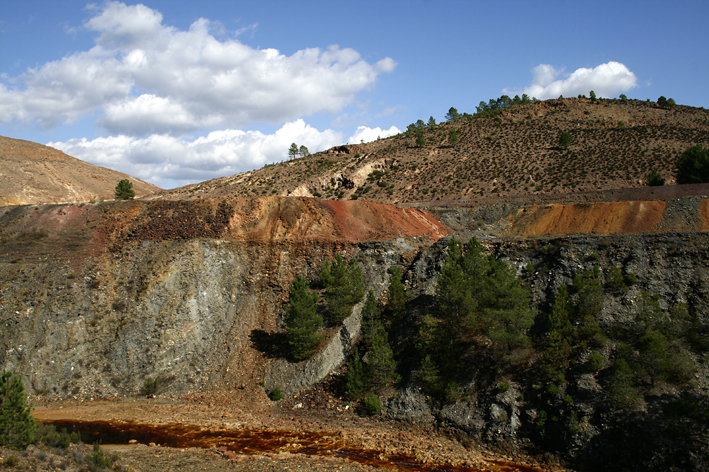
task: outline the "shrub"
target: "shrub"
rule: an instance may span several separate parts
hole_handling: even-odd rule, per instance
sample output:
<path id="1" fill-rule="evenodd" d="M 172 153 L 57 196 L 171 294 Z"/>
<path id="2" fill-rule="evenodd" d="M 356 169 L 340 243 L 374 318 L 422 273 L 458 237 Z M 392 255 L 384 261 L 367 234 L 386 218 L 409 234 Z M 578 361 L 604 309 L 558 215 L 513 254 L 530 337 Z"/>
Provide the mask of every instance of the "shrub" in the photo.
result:
<path id="1" fill-rule="evenodd" d="M 277 401 L 281 400 L 284 396 L 284 395 L 279 386 L 275 386 L 271 391 L 269 394 L 269 398 L 273 401 Z"/>
<path id="2" fill-rule="evenodd" d="M 459 143 L 459 138 L 458 131 L 453 129 L 449 131 L 449 142 L 452 144 L 456 144 L 458 141 Z"/>
<path id="3" fill-rule="evenodd" d="M 589 355 L 588 360 L 588 365 L 592 372 L 597 372 L 602 369 L 605 362 L 605 357 L 601 353 L 594 351 Z"/>
<path id="4" fill-rule="evenodd" d="M 605 278 L 605 287 L 612 291 L 617 292 L 627 291 L 627 287 L 620 267 L 614 266 L 607 271 Z"/>
<path id="5" fill-rule="evenodd" d="M 502 381 L 498 383 L 498 389 L 503 392 L 505 392 L 509 390 L 510 389 L 510 385 L 509 382 L 503 381 Z"/>
<path id="6" fill-rule="evenodd" d="M 539 411 L 535 422 L 536 426 L 541 429 L 545 426 L 548 416 L 546 412 L 547 411 L 542 410 L 540 411 Z"/>
<path id="7" fill-rule="evenodd" d="M 571 134 L 566 131 L 562 131 L 559 138 L 559 144 L 560 146 L 565 148 L 569 146 L 572 142 L 572 138 Z"/>
<path id="8" fill-rule="evenodd" d="M 381 402 L 377 395 L 370 391 L 364 398 L 363 405 L 365 413 L 369 416 L 373 416 L 381 414 Z"/>
<path id="9" fill-rule="evenodd" d="M 93 446 L 93 451 L 85 457 L 85 461 L 90 465 L 101 468 L 111 468 L 113 465 L 119 458 L 116 454 L 108 454 L 104 453 L 104 451 L 100 449 L 100 442 L 96 442 Z"/>
<path id="10" fill-rule="evenodd" d="M 665 184 L 665 180 L 659 172 L 655 170 L 653 170 L 647 175 L 646 180 L 646 182 L 648 186 L 662 186 Z"/>
<path id="11" fill-rule="evenodd" d="M 50 424 L 44 424 L 40 423 L 37 425 L 36 436 L 36 441 L 55 448 L 67 449 L 71 443 L 78 444 L 82 441 L 78 431 L 68 433 L 64 427 L 60 432 L 57 431 L 55 426 Z"/>
<path id="12" fill-rule="evenodd" d="M 5 445 L 14 448 L 23 448 L 35 441 L 36 423 L 31 413 L 33 405 L 27 403 L 27 397 L 24 390 L 24 385 L 21 377 L 4 370 L 0 379 L 0 445 Z"/>
<path id="13" fill-rule="evenodd" d="M 162 379 L 161 375 L 153 378 L 147 377 L 144 381 L 142 390 L 143 394 L 148 395 L 153 395 L 159 393 L 162 389 Z"/>

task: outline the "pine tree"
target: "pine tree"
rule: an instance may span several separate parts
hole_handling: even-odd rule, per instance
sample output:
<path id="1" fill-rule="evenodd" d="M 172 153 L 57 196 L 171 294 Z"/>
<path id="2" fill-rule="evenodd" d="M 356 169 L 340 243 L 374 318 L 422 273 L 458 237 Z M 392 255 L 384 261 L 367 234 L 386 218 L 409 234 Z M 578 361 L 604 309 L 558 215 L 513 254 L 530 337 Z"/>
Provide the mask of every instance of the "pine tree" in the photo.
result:
<path id="1" fill-rule="evenodd" d="M 371 349 L 376 331 L 381 324 L 380 311 L 373 291 L 371 289 L 367 295 L 362 311 L 362 319 L 361 323 L 362 331 L 362 338 L 367 349 Z"/>
<path id="2" fill-rule="evenodd" d="M 296 156 L 298 156 L 300 150 L 297 144 L 296 143 L 292 143 L 288 151 L 288 155 L 290 159 L 295 159 Z"/>
<path id="3" fill-rule="evenodd" d="M 135 192 L 133 189 L 133 184 L 127 179 L 122 179 L 117 185 L 114 192 L 116 200 L 127 200 L 135 198 Z"/>
<path id="4" fill-rule="evenodd" d="M 370 350 L 367 357 L 367 361 L 371 378 L 371 382 L 377 389 L 386 386 L 389 382 L 396 381 L 398 377 L 396 373 L 396 363 L 394 359 L 394 355 L 388 340 L 388 334 L 380 322 L 375 329 Z"/>
<path id="5" fill-rule="evenodd" d="M 337 254 L 334 261 L 327 261 L 321 269 L 320 276 L 321 281 L 325 289 L 325 296 L 327 309 L 329 316 L 329 322 L 334 325 L 340 323 L 351 314 L 352 307 L 362 299 L 364 295 L 364 284 L 360 267 L 357 261 L 353 258 L 348 262 L 344 260 L 340 254 Z"/>
<path id="6" fill-rule="evenodd" d="M 356 346 L 352 352 L 351 357 L 345 376 L 345 389 L 350 398 L 354 400 L 362 396 L 370 387 L 368 374 L 366 365 L 362 363 L 360 358 L 358 349 Z"/>
<path id="7" fill-rule="evenodd" d="M 309 289 L 309 284 L 305 278 L 298 275 L 291 285 L 288 305 L 286 307 L 286 317 L 285 321 L 287 334 L 286 338 L 290 348 L 292 357 L 298 362 L 312 357 L 324 336 L 318 332 L 322 326 L 323 322 L 322 317 L 317 314 L 317 294 Z"/>
<path id="8" fill-rule="evenodd" d="M 34 442 L 35 438 L 36 423 L 31 413 L 33 405 L 27 403 L 27 397 L 24 390 L 24 385 L 20 376 L 13 375 L 10 371 L 3 371 L 0 381 L 0 444 L 13 448 L 23 448 Z"/>
<path id="9" fill-rule="evenodd" d="M 401 319 L 405 313 L 408 299 L 408 295 L 402 280 L 402 274 L 401 269 L 395 266 L 391 266 L 388 271 L 390 275 L 389 279 L 389 283 L 387 291 L 387 300 L 385 312 L 388 322 L 395 322 Z"/>

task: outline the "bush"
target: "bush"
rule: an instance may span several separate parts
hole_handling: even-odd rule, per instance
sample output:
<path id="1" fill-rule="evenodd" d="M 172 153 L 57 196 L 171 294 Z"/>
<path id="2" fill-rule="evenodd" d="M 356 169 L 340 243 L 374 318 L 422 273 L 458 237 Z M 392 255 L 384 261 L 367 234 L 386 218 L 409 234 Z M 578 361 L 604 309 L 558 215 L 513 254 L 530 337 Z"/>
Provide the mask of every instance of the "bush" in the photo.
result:
<path id="1" fill-rule="evenodd" d="M 154 377 L 156 378 L 147 377 L 144 381 L 142 390 L 143 394 L 148 395 L 153 395 L 159 393 L 162 389 L 162 380 L 163 380 L 161 376 Z"/>
<path id="2" fill-rule="evenodd" d="M 588 365 L 591 371 L 595 373 L 599 371 L 603 368 L 605 361 L 605 357 L 601 353 L 594 351 L 589 355 L 588 360 Z"/>
<path id="3" fill-rule="evenodd" d="M 627 287 L 620 267 L 614 266 L 607 271 L 605 278 L 605 286 L 610 290 L 616 292 L 620 292 L 627 291 Z"/>
<path id="4" fill-rule="evenodd" d="M 13 448 L 23 448 L 35 441 L 36 423 L 31 413 L 33 405 L 27 403 L 27 397 L 24 390 L 24 385 L 21 377 L 4 370 L 0 379 L 0 444 Z"/>
<path id="5" fill-rule="evenodd" d="M 559 144 L 560 146 L 565 148 L 569 146 L 572 142 L 572 138 L 571 134 L 566 131 L 563 131 L 560 136 L 559 139 Z"/>
<path id="6" fill-rule="evenodd" d="M 648 186 L 662 186 L 665 184 L 665 180 L 659 172 L 655 170 L 653 170 L 647 175 L 646 180 L 646 182 Z"/>
<path id="7" fill-rule="evenodd" d="M 269 394 L 269 398 L 273 401 L 277 401 L 281 400 L 284 396 L 284 395 L 279 386 L 275 386 L 271 391 Z"/>
<path id="8" fill-rule="evenodd" d="M 82 441 L 78 431 L 68 433 L 64 427 L 60 432 L 57 431 L 55 426 L 50 424 L 44 424 L 40 423 L 37 425 L 36 436 L 36 441 L 51 447 L 56 448 L 67 449 L 71 443 L 78 444 Z"/>
<path id="9" fill-rule="evenodd" d="M 100 442 L 96 442 L 93 446 L 93 451 L 85 457 L 86 462 L 90 465 L 101 468 L 111 468 L 113 465 L 119 458 L 116 454 L 108 454 L 104 453 L 104 451 L 100 449 Z"/>
<path id="10" fill-rule="evenodd" d="M 695 145 L 684 151 L 678 160 L 677 167 L 677 182 L 681 184 L 704 183 L 709 182 L 709 150 L 700 145 Z"/>
<path id="11" fill-rule="evenodd" d="M 370 391 L 364 398 L 363 404 L 364 412 L 369 416 L 373 416 L 381 414 L 381 402 L 377 395 Z"/>
<path id="12" fill-rule="evenodd" d="M 455 143 L 459 142 L 459 138 L 458 131 L 453 129 L 454 130 L 450 130 L 449 135 L 449 142 L 452 144 L 457 144 Z"/>

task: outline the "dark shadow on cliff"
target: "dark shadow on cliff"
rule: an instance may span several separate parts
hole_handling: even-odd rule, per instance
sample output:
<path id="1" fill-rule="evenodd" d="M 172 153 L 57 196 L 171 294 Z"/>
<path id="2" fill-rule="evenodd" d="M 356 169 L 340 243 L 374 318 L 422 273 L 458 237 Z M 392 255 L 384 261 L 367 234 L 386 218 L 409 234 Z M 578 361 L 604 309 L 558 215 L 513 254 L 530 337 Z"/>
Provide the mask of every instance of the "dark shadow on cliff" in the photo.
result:
<path id="1" fill-rule="evenodd" d="M 280 333 L 276 332 L 270 333 L 263 330 L 256 329 L 251 331 L 249 337 L 255 349 L 263 353 L 267 358 L 289 358 L 289 350 L 286 342 L 285 333 Z"/>

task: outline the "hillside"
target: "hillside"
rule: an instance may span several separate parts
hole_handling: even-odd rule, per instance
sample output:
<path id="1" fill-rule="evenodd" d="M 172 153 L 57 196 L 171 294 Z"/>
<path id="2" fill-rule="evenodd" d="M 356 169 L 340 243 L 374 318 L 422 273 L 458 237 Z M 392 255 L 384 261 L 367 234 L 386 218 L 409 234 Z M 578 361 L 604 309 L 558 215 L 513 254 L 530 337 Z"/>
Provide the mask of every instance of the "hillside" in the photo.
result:
<path id="1" fill-rule="evenodd" d="M 161 189 L 153 185 L 117 171 L 89 164 L 50 147 L 28 141 L 9 138 L 0 136 L 0 205 L 83 202 L 113 199 L 115 186 L 121 179 L 130 179 L 137 197 L 153 194 Z"/>
<path id="2" fill-rule="evenodd" d="M 642 187 L 649 170 L 657 169 L 672 185 L 676 159 L 683 151 L 695 144 L 709 145 L 709 111 L 685 106 L 662 108 L 652 102 L 568 98 L 514 106 L 493 117 L 470 116 L 424 130 L 425 144 L 418 148 L 415 136 L 406 133 L 365 144 L 339 146 L 311 156 L 264 167 L 258 170 L 212 180 L 164 192 L 160 198 L 202 198 L 232 195 L 247 196 L 286 195 L 319 197 L 330 199 L 364 198 L 374 201 L 401 204 L 413 202 L 531 195 L 558 194 L 627 188 Z M 557 145 L 562 131 L 570 132 L 573 141 L 566 149 Z M 452 145 L 448 138 L 451 130 L 457 130 L 460 140 Z"/>

